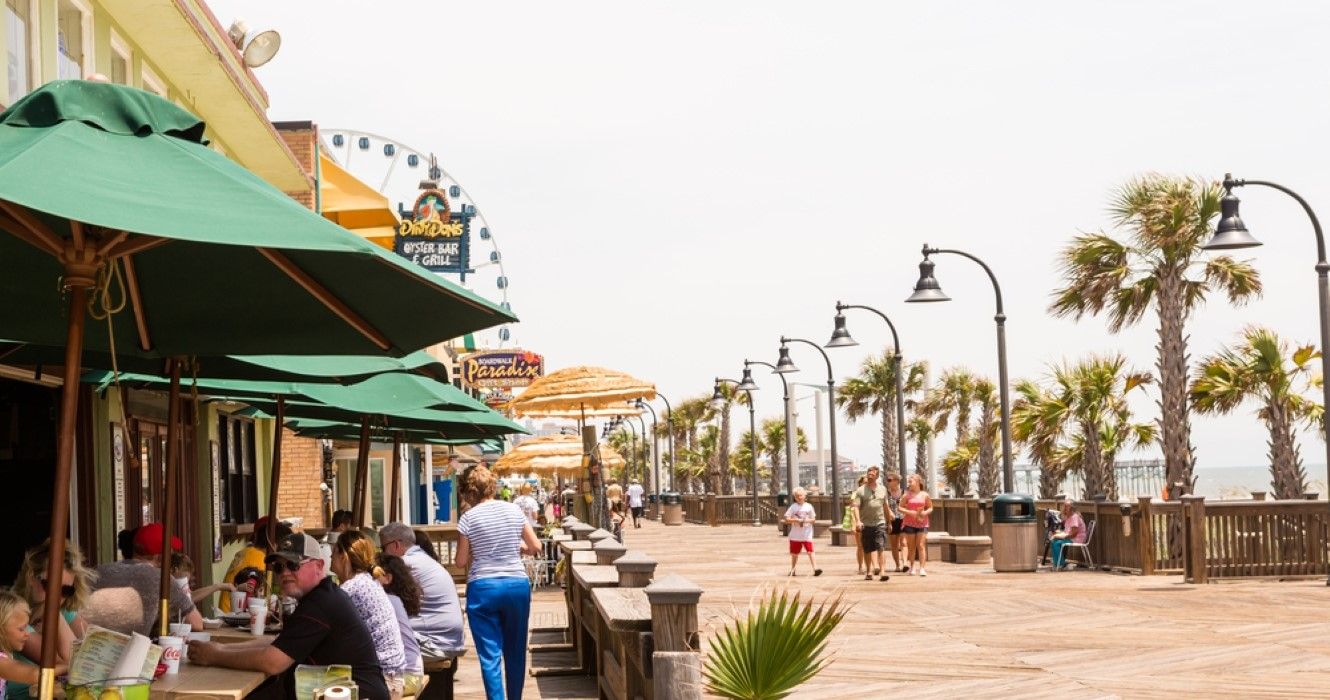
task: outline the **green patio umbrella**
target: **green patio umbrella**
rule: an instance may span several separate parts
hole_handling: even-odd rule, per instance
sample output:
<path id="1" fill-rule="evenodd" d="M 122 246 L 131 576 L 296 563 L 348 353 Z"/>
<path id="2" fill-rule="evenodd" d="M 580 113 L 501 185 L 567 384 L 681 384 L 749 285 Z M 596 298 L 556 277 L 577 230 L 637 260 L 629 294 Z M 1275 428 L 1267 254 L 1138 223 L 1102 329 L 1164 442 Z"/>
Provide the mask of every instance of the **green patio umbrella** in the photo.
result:
<path id="1" fill-rule="evenodd" d="M 73 387 L 79 378 L 83 348 L 154 358 L 235 354 L 400 354 L 515 318 L 501 308 L 383 250 L 310 211 L 205 144 L 203 121 L 167 100 L 134 88 L 83 81 L 57 81 L 37 89 L 0 114 L 0 326 L 11 340 L 64 347 L 64 386 Z M 50 529 L 52 533 L 39 690 L 48 697 L 53 687 L 56 635 L 78 391 L 63 392 Z M 169 556 L 180 446 L 168 439 L 164 556 Z M 173 362 L 168 431 L 177 430 L 179 362 Z M 169 587 L 169 567 L 163 567 L 163 591 Z"/>

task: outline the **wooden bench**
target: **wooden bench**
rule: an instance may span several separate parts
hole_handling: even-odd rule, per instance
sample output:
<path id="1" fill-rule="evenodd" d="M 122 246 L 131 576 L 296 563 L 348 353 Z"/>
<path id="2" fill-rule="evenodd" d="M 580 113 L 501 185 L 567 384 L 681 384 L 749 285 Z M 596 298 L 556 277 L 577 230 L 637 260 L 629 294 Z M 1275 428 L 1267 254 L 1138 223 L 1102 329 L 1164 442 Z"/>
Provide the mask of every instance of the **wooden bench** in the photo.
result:
<path id="1" fill-rule="evenodd" d="M 819 539 L 828 535 L 832 527 L 832 520 L 815 520 L 813 523 L 813 533 L 814 539 Z"/>
<path id="2" fill-rule="evenodd" d="M 847 530 L 838 524 L 830 529 L 832 544 L 833 547 L 854 546 L 855 542 L 853 530 Z"/>
<path id="3" fill-rule="evenodd" d="M 992 561 L 992 541 L 990 536 L 952 536 L 949 548 L 952 552 L 952 561 L 958 564 L 985 564 Z"/>
<path id="4" fill-rule="evenodd" d="M 453 700 L 455 675 L 461 657 L 465 655 L 465 649 L 460 649 L 443 658 L 429 657 L 423 657 L 423 669 L 425 676 L 425 683 L 416 700 Z"/>
<path id="5" fill-rule="evenodd" d="M 926 536 L 926 553 L 928 561 L 938 561 L 949 562 L 954 561 L 954 551 L 951 547 L 952 541 L 952 536 L 946 532 L 929 532 Z"/>

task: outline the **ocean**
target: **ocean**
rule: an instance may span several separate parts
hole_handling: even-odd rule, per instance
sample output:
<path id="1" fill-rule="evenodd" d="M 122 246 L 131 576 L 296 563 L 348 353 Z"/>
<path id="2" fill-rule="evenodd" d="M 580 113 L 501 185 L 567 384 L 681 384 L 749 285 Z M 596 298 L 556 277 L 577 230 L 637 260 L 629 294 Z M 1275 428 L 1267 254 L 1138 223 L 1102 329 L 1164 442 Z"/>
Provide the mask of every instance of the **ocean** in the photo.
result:
<path id="1" fill-rule="evenodd" d="M 1237 467 L 1198 467 L 1195 473 L 1197 477 L 1197 494 L 1216 499 L 1244 499 L 1249 497 L 1252 491 L 1271 491 L 1270 469 L 1266 466 L 1241 466 Z M 1327 477 L 1325 464 L 1305 464 L 1304 468 L 1307 474 L 1309 491 L 1318 493 L 1323 500 L 1327 497 Z"/>

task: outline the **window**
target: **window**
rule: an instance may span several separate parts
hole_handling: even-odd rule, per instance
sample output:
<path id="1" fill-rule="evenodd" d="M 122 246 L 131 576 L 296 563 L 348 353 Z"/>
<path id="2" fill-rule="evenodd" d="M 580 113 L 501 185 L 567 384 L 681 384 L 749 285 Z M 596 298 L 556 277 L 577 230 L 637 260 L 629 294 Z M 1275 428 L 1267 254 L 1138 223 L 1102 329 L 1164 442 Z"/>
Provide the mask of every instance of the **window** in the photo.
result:
<path id="1" fill-rule="evenodd" d="M 91 20 L 92 14 L 80 0 L 59 0 L 57 12 L 57 74 L 60 79 L 79 79 L 84 77 L 87 58 L 91 56 Z"/>
<path id="2" fill-rule="evenodd" d="M 167 90 L 164 83 L 145 63 L 142 70 L 143 85 L 143 89 L 164 98 L 167 98 Z"/>
<path id="3" fill-rule="evenodd" d="M 131 73 L 132 53 L 127 44 L 113 31 L 110 36 L 111 52 L 109 79 L 114 83 L 122 85 L 132 85 L 130 77 Z"/>
<path id="4" fill-rule="evenodd" d="M 11 103 L 26 95 L 34 86 L 33 70 L 36 64 L 32 59 L 33 43 L 32 39 L 35 35 L 33 4 L 31 0 L 6 0 L 5 21 L 7 37 L 8 97 Z"/>
<path id="5" fill-rule="evenodd" d="M 218 434 L 220 451 L 219 482 L 216 486 L 220 495 L 222 521 L 226 523 L 253 523 L 257 518 L 257 497 L 256 458 L 254 424 L 252 420 L 222 414 L 218 420 Z"/>

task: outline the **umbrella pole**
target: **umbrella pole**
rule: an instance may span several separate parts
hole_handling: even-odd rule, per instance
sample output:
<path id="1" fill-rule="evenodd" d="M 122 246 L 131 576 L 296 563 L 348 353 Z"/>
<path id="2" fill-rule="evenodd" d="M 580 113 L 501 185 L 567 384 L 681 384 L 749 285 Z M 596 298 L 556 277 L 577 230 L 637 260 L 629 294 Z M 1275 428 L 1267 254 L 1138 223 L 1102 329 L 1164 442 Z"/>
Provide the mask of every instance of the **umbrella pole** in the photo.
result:
<path id="1" fill-rule="evenodd" d="M 163 539 L 160 567 L 160 620 L 158 632 L 159 636 L 167 636 L 169 629 L 169 610 L 170 588 L 173 584 L 171 574 L 172 535 L 176 518 L 178 488 L 181 452 L 180 445 L 181 436 L 180 417 L 180 387 L 181 361 L 173 358 L 170 362 L 170 386 L 168 398 L 167 459 L 164 491 L 166 500 L 162 521 Z"/>
<path id="2" fill-rule="evenodd" d="M 357 458 L 356 489 L 353 501 L 353 518 L 357 528 L 363 527 L 367 496 L 370 426 L 369 415 L 363 415 Z"/>
<path id="3" fill-rule="evenodd" d="M 90 277 L 67 275 L 66 281 L 69 298 L 67 333 L 59 426 L 56 469 L 53 490 L 50 526 L 50 542 L 40 659 L 39 698 L 54 698 L 55 669 L 60 613 L 61 593 L 69 512 L 70 478 L 74 446 L 76 416 L 88 288 L 94 283 Z"/>
<path id="4" fill-rule="evenodd" d="M 281 469 L 281 458 L 282 440 L 284 429 L 284 418 L 285 398 L 282 394 L 276 397 L 275 424 L 272 452 L 268 510 L 267 537 L 271 547 L 276 548 L 278 497 Z"/>
<path id="5" fill-rule="evenodd" d="M 393 463 L 391 474 L 391 485 L 390 490 L 391 496 L 389 522 L 398 522 L 400 475 L 402 431 L 394 432 L 392 456 Z"/>

